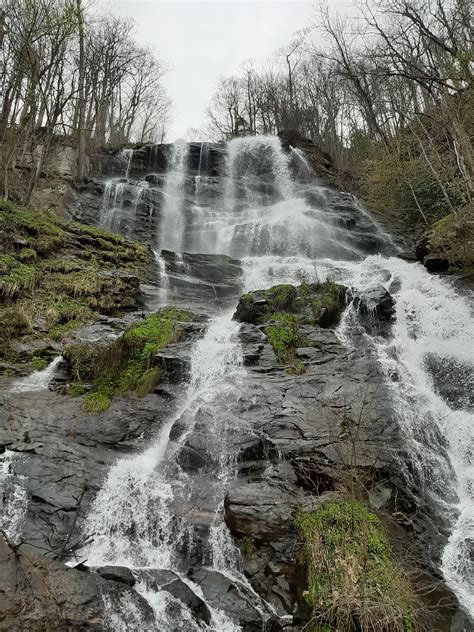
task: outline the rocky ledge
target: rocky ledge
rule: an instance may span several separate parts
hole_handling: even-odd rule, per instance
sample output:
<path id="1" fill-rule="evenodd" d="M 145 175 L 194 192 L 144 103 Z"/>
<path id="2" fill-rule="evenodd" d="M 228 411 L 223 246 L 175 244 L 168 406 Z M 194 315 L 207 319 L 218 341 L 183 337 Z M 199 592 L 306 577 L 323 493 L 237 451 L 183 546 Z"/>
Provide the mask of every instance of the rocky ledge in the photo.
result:
<path id="1" fill-rule="evenodd" d="M 116 316 L 142 307 L 140 283 L 146 279 L 152 259 L 151 251 L 145 246 L 92 227 L 65 221 L 54 215 L 45 212 L 18 207 L 3 201 L 0 205 L 0 270 L 0 327 L 2 331 L 0 346 L 0 371 L 10 373 L 26 373 L 43 367 L 60 351 L 62 339 L 83 324 L 97 319 L 99 315 Z"/>

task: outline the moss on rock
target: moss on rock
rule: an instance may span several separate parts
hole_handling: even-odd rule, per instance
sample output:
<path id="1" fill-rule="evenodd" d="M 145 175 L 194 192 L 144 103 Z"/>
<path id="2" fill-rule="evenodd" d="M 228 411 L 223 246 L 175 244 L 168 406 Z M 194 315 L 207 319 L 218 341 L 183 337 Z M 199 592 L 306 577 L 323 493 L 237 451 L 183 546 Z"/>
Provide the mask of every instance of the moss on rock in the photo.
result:
<path id="1" fill-rule="evenodd" d="M 313 511 L 299 514 L 296 520 L 301 544 L 300 559 L 307 572 L 307 587 L 302 596 L 309 612 L 310 623 L 305 629 L 315 631 L 330 629 L 335 632 L 367 631 L 380 632 L 413 632 L 420 629 L 415 618 L 415 600 L 413 591 L 403 572 L 394 561 L 391 547 L 383 525 L 378 517 L 357 500 L 347 499 L 331 499 L 320 503 Z"/>
<path id="2" fill-rule="evenodd" d="M 149 250 L 143 245 L 129 241 L 100 229 L 67 221 L 44 211 L 22 208 L 0 200 L 0 323 L 3 335 L 0 347 L 0 357 L 10 354 L 14 339 L 29 339 L 49 337 L 54 340 L 61 339 L 64 333 L 82 324 L 99 313 L 114 314 L 137 306 L 139 297 L 139 281 L 151 260 Z"/>
<path id="3" fill-rule="evenodd" d="M 170 307 L 148 315 L 144 319 L 129 326 L 125 332 L 116 340 L 102 347 L 89 343 L 81 343 L 67 347 L 64 353 L 70 375 L 77 383 L 92 382 L 92 389 L 83 402 L 84 409 L 90 412 L 100 412 L 108 408 L 113 397 L 133 392 L 140 398 L 153 391 L 159 380 L 159 369 L 154 363 L 154 354 L 171 343 L 178 342 L 182 334 L 181 324 L 191 321 L 194 314 Z M 91 411 L 94 405 L 100 406 L 100 410 Z"/>
<path id="4" fill-rule="evenodd" d="M 241 321 L 261 325 L 280 363 L 289 365 L 287 370 L 291 375 L 302 375 L 305 371 L 305 363 L 295 358 L 295 350 L 301 346 L 321 348 L 321 344 L 301 334 L 300 326 L 306 324 L 324 327 L 329 327 L 337 322 L 345 305 L 346 288 L 331 281 L 311 284 L 303 283 L 298 287 L 288 284 L 278 285 L 265 290 L 246 293 L 240 299 L 233 319 Z"/>

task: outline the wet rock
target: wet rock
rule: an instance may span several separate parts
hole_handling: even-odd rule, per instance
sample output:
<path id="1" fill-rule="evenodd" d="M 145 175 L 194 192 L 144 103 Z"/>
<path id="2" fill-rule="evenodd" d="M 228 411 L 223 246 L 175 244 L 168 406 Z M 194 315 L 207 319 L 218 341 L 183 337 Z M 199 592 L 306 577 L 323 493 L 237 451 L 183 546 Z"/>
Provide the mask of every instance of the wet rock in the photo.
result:
<path id="1" fill-rule="evenodd" d="M 77 515 L 86 515 L 93 497 L 102 484 L 110 466 L 121 456 L 146 444 L 159 430 L 164 420 L 168 418 L 173 408 L 173 401 L 164 395 L 153 394 L 140 399 L 134 397 L 115 399 L 108 410 L 98 415 L 82 411 L 81 398 L 69 398 L 50 391 L 43 391 L 36 393 L 9 393 L 0 399 L 0 444 L 19 454 L 11 460 L 10 471 L 19 479 L 28 499 L 22 538 L 36 546 L 36 550 L 60 557 L 63 551 L 73 550 L 84 541 L 78 527 Z"/>
<path id="2" fill-rule="evenodd" d="M 317 360 L 321 359 L 321 350 L 317 348 L 313 347 L 303 347 L 295 349 L 295 357 L 300 358 L 307 360 L 311 360 L 315 359 Z"/>
<path id="3" fill-rule="evenodd" d="M 210 625 L 212 617 L 209 609 L 205 602 L 194 592 L 189 585 L 180 578 L 177 574 L 169 570 L 154 569 L 150 570 L 137 571 L 139 578 L 145 582 L 148 588 L 154 591 L 158 591 L 162 590 L 167 592 L 175 598 L 187 606 L 197 620 L 206 624 Z"/>
<path id="4" fill-rule="evenodd" d="M 377 287 L 370 288 L 359 294 L 354 299 L 354 305 L 363 316 L 374 316 L 381 320 L 391 320 L 395 313 L 395 301 L 386 288 L 382 286 L 375 286 Z"/>
<path id="5" fill-rule="evenodd" d="M 426 255 L 423 259 L 423 265 L 431 272 L 444 272 L 448 270 L 449 266 L 449 261 L 442 255 L 433 253 Z"/>
<path id="6" fill-rule="evenodd" d="M 206 438 L 195 433 L 187 440 L 185 444 L 180 450 L 178 454 L 177 460 L 179 464 L 184 470 L 191 471 L 198 471 L 204 468 L 207 462 L 206 455 L 207 451 L 206 450 L 207 445 Z M 212 466 L 210 462 L 208 466 Z"/>
<path id="7" fill-rule="evenodd" d="M 297 499 L 294 495 L 295 490 L 293 486 L 280 482 L 278 485 L 260 481 L 234 487 L 228 492 L 225 501 L 225 520 L 231 531 L 240 537 L 249 536 L 257 540 L 275 541 L 284 536 L 293 528 L 292 515 Z"/>
<path id="8" fill-rule="evenodd" d="M 262 628 L 269 632 L 280 632 L 282 628 L 277 618 L 269 611 L 260 612 L 262 604 L 248 588 L 242 583 L 230 580 L 226 575 L 214 570 L 203 568 L 194 573 L 192 577 L 200 586 L 207 601 L 214 607 L 224 610 L 232 620 L 241 626 L 243 632 L 261 632 Z"/>
<path id="9" fill-rule="evenodd" d="M 98 567 L 94 570 L 104 579 L 116 581 L 129 586 L 135 586 L 136 580 L 129 568 L 120 566 L 105 566 L 101 567 Z"/>
<path id="10" fill-rule="evenodd" d="M 253 366 L 257 364 L 261 356 L 264 346 L 266 338 L 262 331 L 255 327 L 250 326 L 246 323 L 243 323 L 240 328 L 239 333 L 239 338 L 241 342 L 243 351 L 243 364 L 246 366 Z"/>
<path id="11" fill-rule="evenodd" d="M 167 381 L 175 383 L 181 383 L 187 380 L 190 374 L 191 360 L 191 344 L 186 345 L 169 345 L 164 349 L 154 354 L 153 358 L 153 362 L 155 366 L 159 367 L 160 371 L 160 381 Z"/>
<path id="12" fill-rule="evenodd" d="M 179 300 L 180 304 L 184 302 L 198 304 L 202 301 L 207 311 L 210 303 L 227 301 L 231 298 L 237 298 L 240 292 L 243 271 L 239 260 L 223 255 L 215 255 L 184 253 L 178 255 L 172 251 L 161 250 L 161 258 L 165 262 L 167 290 L 169 294 Z"/>
<path id="13" fill-rule="evenodd" d="M 430 251 L 429 240 L 429 236 L 425 234 L 418 241 L 415 246 L 415 255 L 418 261 L 422 262 L 427 255 L 428 255 Z"/>
<path id="14" fill-rule="evenodd" d="M 0 629 L 12 632 L 23 632 L 27 630 L 33 632 L 61 632 L 65 630 L 93 630 L 102 631 L 106 628 L 103 595 L 116 605 L 126 602 L 130 603 L 139 615 L 142 625 L 152 626 L 154 619 L 153 611 L 147 602 L 139 595 L 128 587 L 116 581 L 110 582 L 98 574 L 81 572 L 39 555 L 30 548 L 24 546 L 18 547 L 8 544 L 4 538 L 0 536 Z"/>

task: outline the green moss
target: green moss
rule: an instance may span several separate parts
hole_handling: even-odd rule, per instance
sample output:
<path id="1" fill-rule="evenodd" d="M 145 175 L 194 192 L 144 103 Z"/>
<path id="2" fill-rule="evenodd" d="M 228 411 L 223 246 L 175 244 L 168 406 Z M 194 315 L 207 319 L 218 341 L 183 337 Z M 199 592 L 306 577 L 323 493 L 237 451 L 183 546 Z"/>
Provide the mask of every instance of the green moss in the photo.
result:
<path id="1" fill-rule="evenodd" d="M 78 397 L 82 395 L 86 392 L 86 390 L 83 384 L 79 382 L 75 382 L 71 384 L 70 384 L 68 388 L 68 395 L 73 398 Z"/>
<path id="2" fill-rule="evenodd" d="M 103 412 L 109 408 L 110 404 L 110 400 L 106 393 L 99 392 L 92 392 L 87 395 L 84 399 L 82 405 L 84 412 L 98 413 Z"/>
<path id="3" fill-rule="evenodd" d="M 160 372 L 158 367 L 152 367 L 148 369 L 138 378 L 137 383 L 135 390 L 135 394 L 139 397 L 143 397 L 148 394 L 152 392 L 156 387 L 159 381 Z"/>
<path id="4" fill-rule="evenodd" d="M 295 302 L 298 294 L 295 286 L 288 284 L 282 284 L 280 285 L 274 286 L 264 291 L 265 297 L 268 303 L 269 308 L 269 312 L 279 312 L 283 310 L 286 311 L 291 310 L 291 308 L 295 306 Z"/>
<path id="5" fill-rule="evenodd" d="M 23 262 L 31 262 L 36 260 L 37 259 L 37 255 L 36 251 L 32 248 L 23 248 L 18 254 L 18 259 Z"/>
<path id="6" fill-rule="evenodd" d="M 252 554 L 254 552 L 255 548 L 255 541 L 253 537 L 251 536 L 245 536 L 241 538 L 239 542 L 240 548 L 244 554 L 244 555 L 248 556 Z"/>
<path id="7" fill-rule="evenodd" d="M 32 288 L 35 282 L 35 271 L 33 267 L 22 263 L 10 255 L 0 255 L 0 295 L 6 299 L 12 299 L 19 295 L 21 291 Z"/>
<path id="8" fill-rule="evenodd" d="M 322 306 L 321 301 L 319 298 L 315 297 L 311 299 L 311 307 L 314 319 L 317 321 L 320 315 L 321 310 Z"/>
<path id="9" fill-rule="evenodd" d="M 31 364 L 35 370 L 41 370 L 47 367 L 48 366 L 48 362 L 45 358 L 36 356 L 34 356 L 31 360 Z"/>
<path id="10" fill-rule="evenodd" d="M 294 355 L 294 351 L 301 343 L 301 337 L 299 331 L 298 320 L 295 314 L 282 312 L 278 312 L 272 315 L 270 323 L 264 328 L 264 332 L 268 339 L 279 361 L 283 363 L 291 361 Z"/>
<path id="11" fill-rule="evenodd" d="M 107 271 L 116 269 L 142 277 L 151 259 L 150 253 L 146 247 L 99 229 L 67 221 L 45 211 L 26 209 L 0 199 L 0 300 L 0 323 L 7 321 L 13 307 L 27 326 L 18 327 L 10 325 L 2 331 L 5 335 L 0 347 L 0 354 L 4 355 L 11 346 L 12 339 L 26 335 L 45 338 L 45 330 L 53 340 L 60 339 L 65 333 L 89 320 L 97 313 L 115 314 L 136 306 L 136 286 L 125 276 L 107 274 Z"/>
<path id="12" fill-rule="evenodd" d="M 417 630 L 412 614 L 414 610 L 414 599 L 413 592 L 407 580 L 394 561 L 390 544 L 381 521 L 359 501 L 339 499 L 323 502 L 312 512 L 298 514 L 296 521 L 301 541 L 301 559 L 307 570 L 307 588 L 303 595 L 316 630 L 327 624 L 331 629 L 340 631 L 364 630 L 406 632 Z"/>
<path id="13" fill-rule="evenodd" d="M 173 308 L 166 308 L 155 313 L 147 315 L 144 319 L 129 326 L 120 338 L 101 348 L 89 343 L 73 345 L 67 348 L 64 353 L 71 374 L 75 380 L 93 382 L 91 396 L 95 393 L 103 395 L 109 400 L 116 396 L 134 392 L 138 397 L 142 397 L 154 390 L 159 380 L 159 369 L 154 364 L 154 354 L 167 345 L 179 340 L 181 333 L 179 323 L 188 322 L 193 318 L 191 313 Z"/>

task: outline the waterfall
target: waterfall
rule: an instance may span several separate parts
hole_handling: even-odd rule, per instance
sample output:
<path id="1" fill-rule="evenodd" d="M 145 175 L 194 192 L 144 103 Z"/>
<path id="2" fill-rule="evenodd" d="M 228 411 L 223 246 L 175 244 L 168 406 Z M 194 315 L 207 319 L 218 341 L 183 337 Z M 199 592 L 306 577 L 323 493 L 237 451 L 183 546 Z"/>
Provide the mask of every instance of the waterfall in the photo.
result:
<path id="1" fill-rule="evenodd" d="M 126 166 L 125 171 L 125 178 L 128 180 L 130 174 L 130 170 L 133 158 L 134 153 L 134 149 L 123 149 L 121 153 L 121 157 Z"/>
<path id="2" fill-rule="evenodd" d="M 219 149 L 225 160 L 219 176 L 209 176 L 211 144 L 201 144 L 198 168 L 190 169 L 189 146 L 181 140 L 172 145 L 165 177 L 157 240 L 160 248 L 173 250 L 180 276 L 191 275 L 182 252 L 230 255 L 241 259 L 245 272 L 242 291 L 256 290 L 277 284 L 333 280 L 351 287 L 354 294 L 382 284 L 396 299 L 396 319 L 386 337 L 361 331 L 360 317 L 350 304 L 336 334 L 347 347 L 355 344 L 354 330 L 370 345 L 382 369 L 391 397 L 391 404 L 409 455 L 400 456 L 400 474 L 448 529 L 439 565 L 447 582 L 469 613 L 474 614 L 472 543 L 474 536 L 473 468 L 472 454 L 474 419 L 467 402 L 473 368 L 471 348 L 474 333 L 469 302 L 444 279 L 430 275 L 421 265 L 405 262 L 393 256 L 398 251 L 393 242 L 353 197 L 317 183 L 309 175 L 311 168 L 302 152 L 296 149 L 286 150 L 276 137 L 235 138 Z M 248 395 L 248 374 L 243 366 L 236 323 L 232 321 L 230 310 L 213 317 L 203 338 L 193 344 L 189 383 L 179 402 L 177 413 L 167 420 L 151 445 L 143 453 L 120 460 L 111 469 L 84 525 L 84 536 L 94 535 L 94 542 L 84 554 L 92 565 L 114 564 L 130 566 L 138 574 L 142 568 L 168 568 L 184 577 L 189 564 L 188 542 L 193 541 L 193 511 L 205 513 L 208 518 L 202 539 L 203 563 L 243 582 L 238 551 L 223 521 L 223 499 L 234 473 L 238 438 L 251 430 L 242 411 L 242 399 Z M 105 184 L 103 223 L 118 229 L 126 212 L 134 218 L 151 185 L 122 179 Z M 176 295 L 164 261 L 157 248 L 155 254 L 161 303 Z M 185 465 L 188 438 L 198 434 L 204 473 L 189 473 Z M 173 624 L 164 617 L 166 597 L 141 582 L 137 588 L 171 630 Z M 222 613 L 213 610 L 214 630 L 235 630 Z M 185 198 L 188 170 L 190 179 L 189 201 Z M 132 204 L 124 200 L 133 191 Z"/>
<path id="3" fill-rule="evenodd" d="M 129 202 L 127 196 L 131 195 L 132 221 L 127 230 L 128 237 L 132 235 L 136 221 L 137 209 L 143 194 L 148 185 L 146 181 L 135 184 L 134 182 L 129 180 L 131 167 L 134 153 L 134 149 L 123 149 L 119 156 L 120 161 L 124 166 L 124 172 L 123 176 L 106 181 L 104 187 L 104 191 L 99 220 L 100 226 L 108 230 L 116 231 L 120 230 L 124 221 L 130 219 L 126 217 L 127 212 L 126 203 Z"/>
<path id="4" fill-rule="evenodd" d="M 185 198 L 185 183 L 187 171 L 189 147 L 185 141 L 178 141 L 173 144 L 164 186 L 164 202 L 161 214 L 161 220 L 159 228 L 159 234 L 157 238 L 160 248 L 164 248 L 175 251 L 181 251 L 184 234 L 185 224 L 185 219 L 183 213 L 183 209 Z"/>
<path id="5" fill-rule="evenodd" d="M 153 250 L 153 254 L 156 262 L 158 266 L 158 281 L 160 297 L 160 304 L 166 304 L 168 298 L 169 282 L 169 278 L 168 274 L 166 270 L 166 265 L 165 261 L 158 251 Z"/>
<path id="6" fill-rule="evenodd" d="M 58 366 L 63 359 L 62 356 L 57 356 L 46 368 L 35 371 L 29 375 L 14 382 L 10 388 L 10 392 L 18 393 L 23 392 L 32 392 L 46 390 L 50 383 Z"/>
<path id="7" fill-rule="evenodd" d="M 22 531 L 22 526 L 26 516 L 27 506 L 27 496 L 26 491 L 23 485 L 23 477 L 19 476 L 15 476 L 12 472 L 12 466 L 16 458 L 18 458 L 16 453 L 6 449 L 0 456 L 0 488 L 2 492 L 0 499 L 0 528 L 8 537 L 12 542 L 16 543 Z"/>

